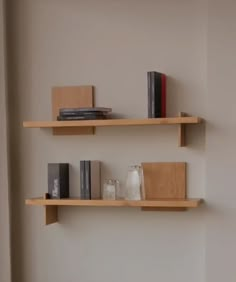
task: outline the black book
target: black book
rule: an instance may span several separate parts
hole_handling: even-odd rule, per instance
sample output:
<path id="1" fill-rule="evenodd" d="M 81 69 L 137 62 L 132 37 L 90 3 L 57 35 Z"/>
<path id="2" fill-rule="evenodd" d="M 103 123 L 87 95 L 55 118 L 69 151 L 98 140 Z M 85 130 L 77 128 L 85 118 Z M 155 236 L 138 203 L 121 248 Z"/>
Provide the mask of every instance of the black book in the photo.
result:
<path id="1" fill-rule="evenodd" d="M 81 199 L 85 199 L 85 161 L 80 161 L 80 197 Z"/>
<path id="2" fill-rule="evenodd" d="M 148 118 L 154 118 L 161 117 L 162 106 L 161 106 L 162 86 L 161 76 L 162 74 L 158 72 L 152 71 L 147 73 L 148 85 Z"/>
<path id="3" fill-rule="evenodd" d="M 91 176 L 90 165 L 90 161 L 85 161 L 85 195 L 84 199 L 88 199 L 87 200 L 91 199 Z"/>
<path id="4" fill-rule="evenodd" d="M 48 166 L 48 193 L 51 199 L 52 198 L 68 198 L 69 196 L 69 164 L 67 163 L 49 163 Z"/>
<path id="5" fill-rule="evenodd" d="M 88 108 L 60 108 L 59 111 L 59 115 L 72 115 L 84 113 L 89 112 L 97 113 L 96 112 L 108 113 L 112 111 L 112 109 L 111 108 L 99 107 L 90 107 Z"/>
<path id="6" fill-rule="evenodd" d="M 59 121 L 63 121 L 80 120 L 91 120 L 102 119 L 106 119 L 107 117 L 107 115 L 101 114 L 93 114 L 95 113 L 87 114 L 87 113 L 82 115 L 66 116 L 57 116 L 57 120 Z"/>
<path id="7" fill-rule="evenodd" d="M 92 111 L 89 111 L 85 112 L 71 113 L 67 112 L 69 113 L 60 113 L 59 116 L 62 117 L 72 117 L 76 116 L 74 117 L 81 116 L 101 116 L 101 115 L 103 116 L 108 114 L 108 113 L 100 111 L 95 111 L 97 112 Z"/>

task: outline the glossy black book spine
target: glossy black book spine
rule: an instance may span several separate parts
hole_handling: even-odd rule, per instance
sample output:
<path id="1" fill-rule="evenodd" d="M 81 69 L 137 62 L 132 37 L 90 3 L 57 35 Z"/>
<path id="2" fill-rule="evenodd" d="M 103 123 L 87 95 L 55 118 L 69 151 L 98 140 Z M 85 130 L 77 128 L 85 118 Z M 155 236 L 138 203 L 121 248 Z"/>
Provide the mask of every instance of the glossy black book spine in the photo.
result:
<path id="1" fill-rule="evenodd" d="M 91 176 L 90 165 L 90 161 L 85 161 L 85 198 L 83 199 L 91 199 Z"/>
<path id="2" fill-rule="evenodd" d="M 161 117 L 161 113 L 162 109 L 161 104 L 162 88 L 161 83 L 162 85 L 161 78 L 161 73 L 160 73 L 153 71 L 147 73 L 148 85 L 148 118 L 156 118 Z"/>

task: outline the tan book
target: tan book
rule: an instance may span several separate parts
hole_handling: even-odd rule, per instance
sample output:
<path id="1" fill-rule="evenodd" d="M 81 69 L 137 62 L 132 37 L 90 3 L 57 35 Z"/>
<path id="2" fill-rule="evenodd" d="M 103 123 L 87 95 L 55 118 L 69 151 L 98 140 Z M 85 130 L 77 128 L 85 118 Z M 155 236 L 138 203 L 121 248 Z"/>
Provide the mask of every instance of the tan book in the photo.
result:
<path id="1" fill-rule="evenodd" d="M 91 189 L 91 199 L 101 199 L 101 162 L 99 161 L 91 161 L 90 164 L 90 171 Z"/>

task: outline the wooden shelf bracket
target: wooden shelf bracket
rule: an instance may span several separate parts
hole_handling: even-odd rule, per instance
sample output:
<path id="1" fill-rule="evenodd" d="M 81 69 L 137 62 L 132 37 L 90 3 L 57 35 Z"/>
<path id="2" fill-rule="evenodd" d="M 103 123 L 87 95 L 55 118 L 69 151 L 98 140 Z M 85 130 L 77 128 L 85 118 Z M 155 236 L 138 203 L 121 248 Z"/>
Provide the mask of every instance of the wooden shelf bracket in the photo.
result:
<path id="1" fill-rule="evenodd" d="M 178 146 L 181 147 L 185 147 L 186 145 L 186 124 L 179 124 L 178 133 Z M 184 117 L 189 116 L 186 113 L 182 112 L 180 112 L 179 115 L 179 117 Z"/>
<path id="2" fill-rule="evenodd" d="M 47 205 L 44 207 L 45 211 L 45 225 L 53 224 L 54 223 L 58 222 L 58 207 L 56 206 L 49 206 Z M 49 199 L 49 195 L 46 193 L 45 193 L 44 197 L 45 201 L 47 199 Z"/>

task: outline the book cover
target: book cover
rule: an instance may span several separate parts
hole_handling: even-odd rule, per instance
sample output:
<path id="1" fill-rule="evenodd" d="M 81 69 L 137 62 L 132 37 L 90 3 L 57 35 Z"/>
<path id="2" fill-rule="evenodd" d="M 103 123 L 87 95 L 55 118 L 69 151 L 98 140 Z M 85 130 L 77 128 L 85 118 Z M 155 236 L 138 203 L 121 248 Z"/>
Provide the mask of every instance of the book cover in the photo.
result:
<path id="1" fill-rule="evenodd" d="M 87 160 L 85 162 L 85 195 L 84 199 L 91 199 L 91 178 L 90 174 L 91 176 L 90 169 L 90 162 L 91 161 Z"/>
<path id="2" fill-rule="evenodd" d="M 167 75 L 163 74 L 161 76 L 161 117 L 166 117 L 166 76 Z"/>
<path id="3" fill-rule="evenodd" d="M 84 161 L 80 161 L 80 198 L 83 199 L 85 198 L 85 163 Z"/>
<path id="4" fill-rule="evenodd" d="M 107 117 L 108 116 L 104 114 L 92 113 L 86 113 L 81 115 L 75 116 L 57 116 L 57 120 L 59 121 L 63 121 L 80 120 L 91 120 L 102 119 L 106 119 Z"/>
<path id="5" fill-rule="evenodd" d="M 112 108 L 100 107 L 95 107 L 83 108 L 79 107 L 81 108 L 60 108 L 59 111 L 59 115 L 78 115 L 84 113 L 92 113 L 90 112 L 97 113 L 95 112 L 102 113 L 107 113 L 112 111 Z"/>
<path id="6" fill-rule="evenodd" d="M 154 91 L 154 117 L 157 118 L 161 117 L 161 107 L 162 103 L 161 98 L 161 74 L 162 73 L 154 72 L 154 87 L 152 88 L 156 89 Z"/>
<path id="7" fill-rule="evenodd" d="M 162 93 L 161 82 L 161 73 L 153 71 L 147 73 L 148 77 L 148 117 L 150 118 L 154 118 L 161 117 L 161 113 L 162 109 L 161 104 L 161 97 Z"/>
<path id="8" fill-rule="evenodd" d="M 151 76 L 152 72 L 147 72 L 147 76 L 148 90 L 148 118 L 152 118 L 153 116 L 153 102 L 152 104 L 153 98 L 152 84 L 152 80 Z"/>
<path id="9" fill-rule="evenodd" d="M 48 193 L 51 199 L 52 198 L 58 198 L 56 199 L 64 198 L 68 198 L 69 196 L 69 164 L 67 163 L 49 163 L 48 166 Z"/>
<path id="10" fill-rule="evenodd" d="M 91 161 L 90 164 L 90 171 L 91 189 L 91 199 L 101 199 L 101 165 L 100 161 Z"/>

